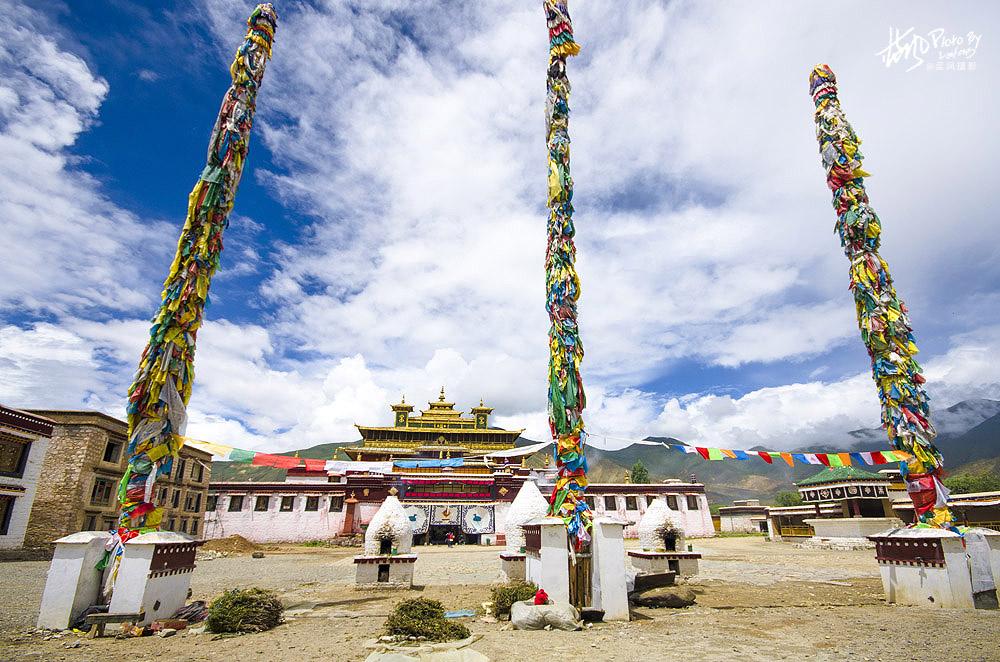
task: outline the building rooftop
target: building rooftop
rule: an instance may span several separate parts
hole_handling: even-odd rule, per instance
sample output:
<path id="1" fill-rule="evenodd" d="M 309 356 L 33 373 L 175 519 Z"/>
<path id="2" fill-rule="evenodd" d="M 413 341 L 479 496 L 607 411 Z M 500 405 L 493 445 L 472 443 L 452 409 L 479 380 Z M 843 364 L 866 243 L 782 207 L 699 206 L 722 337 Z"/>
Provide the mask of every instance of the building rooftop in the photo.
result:
<path id="1" fill-rule="evenodd" d="M 798 487 L 817 485 L 836 482 L 863 481 L 873 481 L 888 482 L 889 478 L 851 466 L 840 466 L 838 467 L 829 467 L 812 476 L 795 483 Z"/>

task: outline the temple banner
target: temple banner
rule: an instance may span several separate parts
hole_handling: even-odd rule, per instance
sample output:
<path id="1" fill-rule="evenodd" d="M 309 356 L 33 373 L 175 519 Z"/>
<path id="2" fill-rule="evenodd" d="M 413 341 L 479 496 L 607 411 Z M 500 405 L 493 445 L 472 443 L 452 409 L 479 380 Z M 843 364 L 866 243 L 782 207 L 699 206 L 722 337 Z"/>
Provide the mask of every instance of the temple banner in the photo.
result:
<path id="1" fill-rule="evenodd" d="M 469 534 L 487 534 L 494 533 L 494 524 L 495 520 L 494 509 L 493 505 L 467 505 L 462 507 L 462 531 Z"/>
<path id="2" fill-rule="evenodd" d="M 430 522 L 430 505 L 416 504 L 408 504 L 403 507 L 410 522 L 413 534 L 415 535 L 427 533 Z"/>

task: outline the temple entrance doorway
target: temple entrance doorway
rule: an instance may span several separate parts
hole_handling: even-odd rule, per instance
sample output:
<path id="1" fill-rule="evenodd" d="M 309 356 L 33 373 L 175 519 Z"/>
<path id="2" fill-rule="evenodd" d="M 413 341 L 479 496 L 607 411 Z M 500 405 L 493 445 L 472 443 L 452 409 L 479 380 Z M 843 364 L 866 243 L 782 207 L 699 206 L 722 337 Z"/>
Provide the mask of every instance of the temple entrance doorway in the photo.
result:
<path id="1" fill-rule="evenodd" d="M 480 538 L 479 534 L 469 534 L 462 531 L 460 526 L 456 525 L 431 525 L 426 536 L 426 544 L 437 545 L 446 545 L 448 541 L 447 537 L 450 532 L 454 537 L 454 544 L 478 544 Z"/>

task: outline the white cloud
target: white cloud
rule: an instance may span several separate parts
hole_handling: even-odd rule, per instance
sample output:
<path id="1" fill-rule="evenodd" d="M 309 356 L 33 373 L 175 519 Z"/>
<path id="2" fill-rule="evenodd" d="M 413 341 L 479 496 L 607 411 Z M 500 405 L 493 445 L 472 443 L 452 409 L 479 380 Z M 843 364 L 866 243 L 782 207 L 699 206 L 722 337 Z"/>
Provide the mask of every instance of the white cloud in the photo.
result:
<path id="1" fill-rule="evenodd" d="M 0 94 L 0 231 L 4 239 L 4 258 L 0 263 L 0 308 L 58 314 L 70 311 L 128 310 L 152 304 L 141 286 L 150 278 L 146 265 L 157 267 L 153 280 L 161 279 L 168 262 L 164 251 L 147 248 L 145 242 L 159 229 L 117 206 L 100 193 L 98 182 L 77 167 L 68 150 L 94 119 L 109 88 L 106 81 L 93 73 L 82 59 L 60 48 L 47 33 L 49 27 L 42 16 L 16 3 L 0 12 L 0 31 L 6 36 L 0 46 L 0 66 L 4 71 L 3 90 Z"/>

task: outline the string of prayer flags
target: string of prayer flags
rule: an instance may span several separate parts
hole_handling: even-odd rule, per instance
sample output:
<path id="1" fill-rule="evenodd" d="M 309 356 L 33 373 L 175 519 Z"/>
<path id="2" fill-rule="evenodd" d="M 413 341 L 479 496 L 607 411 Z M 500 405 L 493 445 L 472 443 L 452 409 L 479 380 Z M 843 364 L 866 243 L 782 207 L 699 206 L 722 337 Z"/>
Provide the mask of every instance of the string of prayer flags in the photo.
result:
<path id="1" fill-rule="evenodd" d="M 563 519 L 577 550 L 590 540 L 592 514 L 583 496 L 587 483 L 587 465 L 584 449 L 584 424 L 582 415 L 586 402 L 580 369 L 584 353 L 578 326 L 577 303 L 580 293 L 580 280 L 576 271 L 573 214 L 573 183 L 570 173 L 569 103 L 570 85 L 567 75 L 567 57 L 579 54 L 580 46 L 575 42 L 566 0 L 543 0 L 550 41 L 547 73 L 546 134 L 548 155 L 547 196 L 548 217 L 546 263 L 546 307 L 550 321 L 549 339 L 548 412 L 551 433 L 555 443 L 555 455 L 558 475 L 550 500 L 549 514 Z"/>
<path id="2" fill-rule="evenodd" d="M 908 460 L 911 456 L 905 452 L 894 450 L 867 452 L 787 452 L 731 449 L 721 448 L 692 446 L 684 444 L 664 444 L 663 445 L 679 452 L 698 455 L 706 460 L 721 460 L 732 459 L 743 461 L 756 457 L 770 464 L 777 460 L 784 461 L 791 467 L 797 462 L 801 464 L 820 465 L 829 467 L 844 466 L 851 466 L 855 463 L 873 466 Z"/>
<path id="3" fill-rule="evenodd" d="M 138 369 L 128 393 L 128 465 L 119 487 L 120 515 L 117 529 L 108 546 L 112 555 L 106 593 L 113 587 L 125 541 L 159 527 L 164 511 L 153 503 L 155 477 L 168 473 L 180 448 L 187 423 L 186 405 L 189 401 L 194 378 L 194 358 L 197 332 L 201 325 L 211 280 L 220 262 L 223 232 L 226 228 L 248 151 L 249 136 L 255 112 L 255 101 L 271 51 L 277 19 L 271 4 L 261 4 L 249 15 L 247 36 L 237 51 L 230 71 L 232 82 L 224 97 L 210 140 L 206 164 L 189 197 L 186 219 L 161 297 L 161 305 L 153 321 L 148 342 L 141 356 Z"/>
<path id="4" fill-rule="evenodd" d="M 918 352 L 906 307 L 895 291 L 887 263 L 880 255 L 881 221 L 869 203 L 864 181 L 869 174 L 862 167 L 861 141 L 847 120 L 839 101 L 836 77 L 828 65 L 820 65 L 811 70 L 810 93 L 814 102 L 819 149 L 837 216 L 835 228 L 850 264 L 850 288 L 853 293 L 860 333 L 871 360 L 872 372 L 882 406 L 882 423 L 894 448 L 907 454 L 908 458 L 900 463 L 901 473 L 907 483 L 920 523 L 955 530 L 954 518 L 944 502 L 936 494 L 944 459 L 933 442 L 936 432 L 930 420 L 930 411 L 921 368 L 914 358 Z"/>

